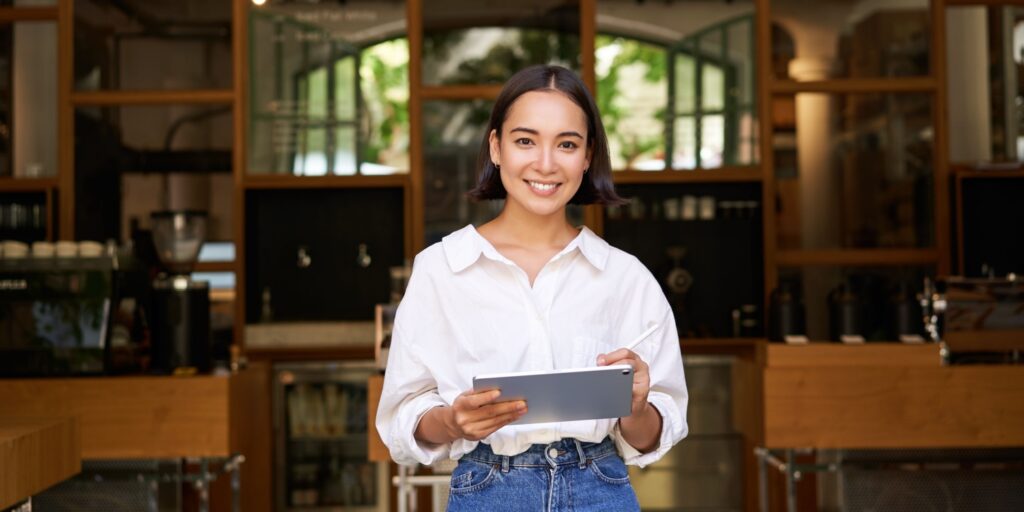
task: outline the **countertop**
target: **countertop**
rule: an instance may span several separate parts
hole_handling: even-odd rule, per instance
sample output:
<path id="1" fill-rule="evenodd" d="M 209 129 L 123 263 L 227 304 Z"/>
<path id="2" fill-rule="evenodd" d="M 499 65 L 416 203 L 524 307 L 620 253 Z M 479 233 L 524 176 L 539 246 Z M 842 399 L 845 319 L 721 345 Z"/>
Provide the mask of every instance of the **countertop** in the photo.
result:
<path id="1" fill-rule="evenodd" d="M 5 509 L 60 482 L 77 474 L 81 469 L 81 444 L 77 421 L 73 418 L 44 418 L 10 417 L 0 418 L 0 509 Z"/>

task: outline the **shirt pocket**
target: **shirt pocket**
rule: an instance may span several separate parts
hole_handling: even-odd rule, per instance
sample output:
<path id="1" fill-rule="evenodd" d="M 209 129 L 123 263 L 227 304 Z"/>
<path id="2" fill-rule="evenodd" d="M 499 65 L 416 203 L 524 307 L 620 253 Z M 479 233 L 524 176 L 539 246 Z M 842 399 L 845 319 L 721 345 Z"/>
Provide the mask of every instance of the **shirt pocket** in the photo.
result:
<path id="1" fill-rule="evenodd" d="M 608 351 L 611 343 L 611 331 L 607 323 L 597 322 L 588 322 L 579 326 L 571 336 L 571 350 L 568 359 L 570 368 L 580 368 L 597 366 L 597 356 Z"/>

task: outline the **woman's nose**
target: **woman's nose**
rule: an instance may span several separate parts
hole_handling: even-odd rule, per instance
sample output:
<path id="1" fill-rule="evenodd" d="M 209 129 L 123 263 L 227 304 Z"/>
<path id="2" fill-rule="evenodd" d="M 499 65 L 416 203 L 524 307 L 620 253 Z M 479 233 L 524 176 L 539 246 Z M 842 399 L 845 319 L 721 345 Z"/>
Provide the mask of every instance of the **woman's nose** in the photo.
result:
<path id="1" fill-rule="evenodd" d="M 556 167 L 554 150 L 550 149 L 542 149 L 539 154 L 536 164 L 538 171 L 545 173 L 553 173 Z"/>

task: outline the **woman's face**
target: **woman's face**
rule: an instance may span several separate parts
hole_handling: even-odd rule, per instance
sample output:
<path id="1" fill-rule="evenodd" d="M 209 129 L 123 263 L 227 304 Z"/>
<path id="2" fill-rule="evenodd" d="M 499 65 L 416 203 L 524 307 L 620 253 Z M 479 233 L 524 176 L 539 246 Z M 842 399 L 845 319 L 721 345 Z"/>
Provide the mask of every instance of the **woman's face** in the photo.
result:
<path id="1" fill-rule="evenodd" d="M 565 207 L 580 187 L 584 174 L 590 163 L 590 152 L 587 146 L 587 120 L 583 110 L 562 93 L 555 91 L 532 91 L 524 94 L 514 101 L 502 126 L 500 140 L 493 130 L 489 136 L 491 158 L 500 168 L 501 181 L 507 193 L 506 208 L 518 208 L 535 215 L 546 216 L 564 213 Z"/>

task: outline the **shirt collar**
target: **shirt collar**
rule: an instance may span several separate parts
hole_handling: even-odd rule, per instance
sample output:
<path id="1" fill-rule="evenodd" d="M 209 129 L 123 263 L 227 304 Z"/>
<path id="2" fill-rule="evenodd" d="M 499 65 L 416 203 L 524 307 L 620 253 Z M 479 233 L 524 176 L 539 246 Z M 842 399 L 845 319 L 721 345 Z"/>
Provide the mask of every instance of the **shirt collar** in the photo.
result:
<path id="1" fill-rule="evenodd" d="M 513 263 L 503 256 L 471 225 L 467 226 L 446 236 L 441 241 L 448 264 L 453 272 L 458 273 L 472 265 L 483 255 L 491 259 L 511 264 Z M 605 268 L 610 252 L 610 245 L 594 233 L 588 228 L 584 226 L 580 234 L 569 243 L 555 258 L 559 257 L 572 251 L 578 249 L 591 265 L 601 271 Z"/>

